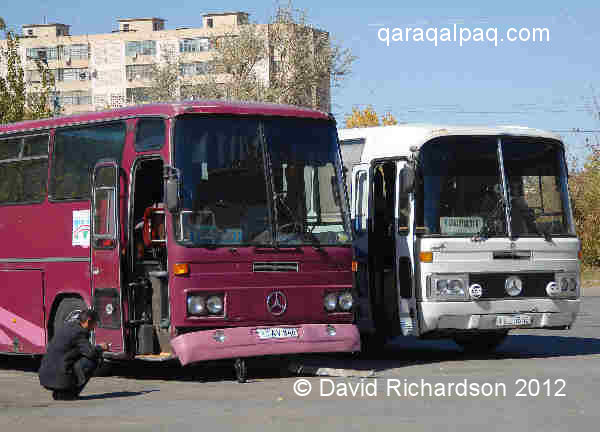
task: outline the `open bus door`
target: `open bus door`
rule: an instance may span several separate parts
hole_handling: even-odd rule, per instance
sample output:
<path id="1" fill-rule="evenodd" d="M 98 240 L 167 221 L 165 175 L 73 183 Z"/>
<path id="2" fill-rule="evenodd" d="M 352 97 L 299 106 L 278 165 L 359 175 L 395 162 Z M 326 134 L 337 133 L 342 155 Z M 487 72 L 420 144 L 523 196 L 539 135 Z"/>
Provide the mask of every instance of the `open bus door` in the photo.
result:
<path id="1" fill-rule="evenodd" d="M 354 234 L 354 250 L 357 267 L 356 281 L 358 294 L 359 314 L 357 325 L 363 337 L 363 351 L 377 350 L 389 339 L 396 336 L 418 335 L 416 291 L 414 285 L 414 234 L 413 229 L 414 211 L 412 203 L 412 184 L 406 184 L 411 181 L 410 166 L 406 160 L 386 159 L 354 166 L 352 177 L 353 195 L 352 210 Z"/>
<path id="2" fill-rule="evenodd" d="M 401 333 L 404 336 L 413 336 L 419 335 L 415 278 L 414 233 L 414 218 L 415 214 L 414 203 L 414 172 L 410 164 L 405 160 L 398 160 L 397 165 L 397 175 L 395 216 L 395 264 L 398 299 L 398 314 Z"/>
<path id="3" fill-rule="evenodd" d="M 101 319 L 95 332 L 95 338 L 97 343 L 105 342 L 111 344 L 110 352 L 114 354 L 125 352 L 122 316 L 121 261 L 120 217 L 123 205 L 121 193 L 124 189 L 118 163 L 113 160 L 101 160 L 95 165 L 92 178 L 91 259 L 91 276 L 94 307 Z"/>
<path id="4" fill-rule="evenodd" d="M 370 292 L 369 287 L 369 189 L 370 168 L 369 164 L 359 164 L 352 167 L 351 188 L 351 217 L 353 225 L 354 239 L 353 243 L 354 257 L 357 266 L 355 274 L 357 302 L 359 310 L 356 324 L 361 334 L 369 334 L 374 333 L 375 329 L 373 321 Z"/>

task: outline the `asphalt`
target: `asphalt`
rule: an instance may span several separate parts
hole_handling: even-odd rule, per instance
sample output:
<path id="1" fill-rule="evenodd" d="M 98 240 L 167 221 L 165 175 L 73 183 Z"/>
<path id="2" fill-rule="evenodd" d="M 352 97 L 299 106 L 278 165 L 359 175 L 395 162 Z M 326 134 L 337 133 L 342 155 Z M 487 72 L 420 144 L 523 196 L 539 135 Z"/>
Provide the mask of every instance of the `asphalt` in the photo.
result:
<path id="1" fill-rule="evenodd" d="M 363 430 L 370 428 L 385 430 L 474 430 L 563 431 L 569 429 L 591 430 L 597 428 L 600 418 L 597 402 L 600 398 L 600 297 L 594 296 L 600 289 L 586 290 L 581 312 L 574 327 L 567 331 L 518 330 L 513 333 L 496 353 L 488 355 L 466 355 L 451 341 L 424 341 L 398 338 L 378 358 L 367 359 L 350 356 L 311 356 L 293 359 L 294 368 L 301 366 L 300 375 L 288 373 L 289 362 L 279 359 L 258 359 L 249 363 L 249 383 L 236 383 L 231 362 L 217 362 L 182 368 L 175 364 L 150 364 L 138 362 L 115 366 L 111 376 L 93 378 L 79 401 L 53 401 L 49 392 L 40 387 L 36 373 L 40 359 L 0 356 L 0 431 L 124 430 L 129 431 L 179 430 L 290 430 Z M 312 389 L 307 396 L 299 396 L 294 390 L 306 391 L 309 384 Z"/>

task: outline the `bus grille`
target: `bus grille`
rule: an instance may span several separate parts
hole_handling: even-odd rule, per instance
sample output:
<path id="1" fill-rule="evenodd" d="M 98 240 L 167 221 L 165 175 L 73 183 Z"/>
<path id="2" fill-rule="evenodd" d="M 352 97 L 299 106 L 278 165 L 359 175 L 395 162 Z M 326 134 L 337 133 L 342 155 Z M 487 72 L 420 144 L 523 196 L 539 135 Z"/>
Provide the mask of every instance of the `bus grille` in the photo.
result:
<path id="1" fill-rule="evenodd" d="M 299 272 L 299 267 L 298 262 L 253 262 L 253 271 L 256 272 Z"/>
<path id="2" fill-rule="evenodd" d="M 520 298 L 547 297 L 546 288 L 547 284 L 555 280 L 554 273 L 481 273 L 477 274 L 469 274 L 469 284 L 480 284 L 483 289 L 482 299 L 503 298 Z M 510 276 L 517 276 L 523 281 L 523 290 L 519 296 L 512 297 L 507 294 L 505 290 L 505 281 Z"/>

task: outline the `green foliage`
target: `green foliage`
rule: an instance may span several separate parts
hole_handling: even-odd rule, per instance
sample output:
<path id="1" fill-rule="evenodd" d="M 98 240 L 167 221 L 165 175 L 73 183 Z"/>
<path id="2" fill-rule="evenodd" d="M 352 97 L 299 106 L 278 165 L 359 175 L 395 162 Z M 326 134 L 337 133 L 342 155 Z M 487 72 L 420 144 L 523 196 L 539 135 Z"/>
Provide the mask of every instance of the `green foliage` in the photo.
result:
<path id="1" fill-rule="evenodd" d="M 2 61 L 6 63 L 6 67 L 7 73 L 6 77 L 0 77 L 0 123 L 7 123 L 21 121 L 25 115 L 26 95 L 24 78 L 24 74 L 18 50 L 19 45 L 18 36 L 10 30 L 5 31 L 6 37 L 6 47 L 1 53 Z"/>
<path id="2" fill-rule="evenodd" d="M 16 122 L 28 119 L 36 119 L 48 117 L 52 115 L 50 100 L 51 91 L 54 84 L 54 77 L 46 65 L 38 61 L 36 63 L 41 78 L 41 84 L 34 88 L 28 88 L 24 78 L 24 71 L 19 53 L 19 36 L 11 30 L 7 29 L 4 22 L 0 17 L 0 30 L 4 30 L 6 38 L 5 45 L 0 50 L 0 63 L 6 66 L 6 76 L 0 76 L 0 123 L 7 123 Z"/>

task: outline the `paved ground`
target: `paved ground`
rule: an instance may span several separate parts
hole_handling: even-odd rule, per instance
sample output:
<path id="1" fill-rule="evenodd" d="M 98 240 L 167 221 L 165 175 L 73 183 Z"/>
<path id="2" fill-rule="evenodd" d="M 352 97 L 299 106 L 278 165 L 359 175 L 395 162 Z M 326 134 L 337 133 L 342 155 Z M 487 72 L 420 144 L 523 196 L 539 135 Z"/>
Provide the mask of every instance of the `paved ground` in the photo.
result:
<path id="1" fill-rule="evenodd" d="M 26 358 L 0 357 L 0 431 L 56 431 L 61 430 L 118 431 L 185 430 L 277 430 L 363 430 L 370 428 L 393 430 L 474 430 L 563 431 L 567 428 L 589 430 L 597 428 L 600 421 L 600 344 L 600 297 L 585 297 L 581 315 L 574 329 L 564 332 L 519 331 L 512 335 L 498 353 L 490 356 L 465 356 L 452 342 L 397 341 L 380 360 L 360 360 L 346 357 L 304 360 L 303 364 L 327 366 L 330 373 L 344 377 L 304 376 L 281 377 L 277 363 L 259 362 L 251 366 L 251 381 L 246 384 L 235 383 L 229 364 L 222 363 L 193 368 L 161 367 L 136 364 L 116 368 L 116 376 L 94 379 L 85 390 L 82 400 L 71 402 L 56 402 L 39 385 L 36 372 L 39 362 Z M 294 393 L 294 385 L 300 378 L 308 380 L 313 390 L 302 398 Z M 307 391 L 306 381 L 296 388 Z M 498 395 L 483 396 L 490 390 Z"/>

